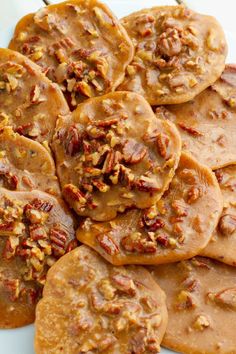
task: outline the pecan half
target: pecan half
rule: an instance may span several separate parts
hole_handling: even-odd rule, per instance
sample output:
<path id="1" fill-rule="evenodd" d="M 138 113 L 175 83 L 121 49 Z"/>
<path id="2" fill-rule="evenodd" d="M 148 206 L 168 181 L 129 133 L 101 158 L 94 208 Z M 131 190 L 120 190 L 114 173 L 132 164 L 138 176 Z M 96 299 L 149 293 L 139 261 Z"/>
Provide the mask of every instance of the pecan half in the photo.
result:
<path id="1" fill-rule="evenodd" d="M 66 250 L 66 244 L 68 240 L 68 233 L 57 226 L 50 229 L 49 235 L 52 247 L 53 253 L 56 257 L 61 256 L 65 254 Z"/>
<path id="2" fill-rule="evenodd" d="M 147 151 L 145 147 L 138 143 L 132 140 L 128 140 L 125 144 L 123 148 L 123 156 L 125 161 L 130 164 L 134 164 L 138 163 L 143 160 L 143 159 L 147 153 Z"/>

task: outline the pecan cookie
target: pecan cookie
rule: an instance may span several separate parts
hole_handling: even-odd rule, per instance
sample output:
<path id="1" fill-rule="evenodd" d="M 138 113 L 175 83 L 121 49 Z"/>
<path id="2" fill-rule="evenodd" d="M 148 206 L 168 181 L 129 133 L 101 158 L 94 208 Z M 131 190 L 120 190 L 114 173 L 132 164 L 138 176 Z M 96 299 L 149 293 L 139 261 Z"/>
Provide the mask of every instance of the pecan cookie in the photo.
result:
<path id="1" fill-rule="evenodd" d="M 171 104 L 186 102 L 192 99 L 207 87 L 216 81 L 224 69 L 224 65 L 227 52 L 227 47 L 223 31 L 217 21 L 212 17 L 199 14 L 192 11 L 182 6 L 164 6 L 139 11 L 128 16 L 123 19 L 122 23 L 133 41 L 135 48 L 135 53 L 133 61 L 127 68 L 125 78 L 119 89 L 124 90 L 133 91 L 143 95 L 152 105 Z"/>
<path id="2" fill-rule="evenodd" d="M 0 188 L 0 252 L 1 256 L 0 261 L 0 328 L 11 328 L 23 326 L 34 321 L 35 313 L 35 307 L 41 295 L 46 276 L 47 270 L 54 264 L 56 260 L 67 252 L 76 247 L 77 243 L 74 236 L 74 220 L 65 205 L 62 201 L 46 193 L 34 190 L 30 192 L 15 192 Z"/>
<path id="3" fill-rule="evenodd" d="M 14 130 L 20 134 L 37 141 L 46 144 L 51 141 L 58 116 L 68 114 L 69 110 L 68 106 L 58 86 L 47 79 L 38 66 L 22 55 L 9 49 L 0 48 L 0 126 L 8 125 L 12 126 Z"/>
<path id="4" fill-rule="evenodd" d="M 104 223 L 92 222 L 89 218 L 84 220 L 77 231 L 77 238 L 82 242 L 92 247 L 110 262 L 116 265 L 125 264 L 156 264 L 172 262 L 192 257 L 197 254 L 206 246 L 216 226 L 222 210 L 222 196 L 216 179 L 212 171 L 199 163 L 189 155 L 182 153 L 178 168 L 169 188 L 155 206 L 145 210 L 140 210 L 134 209 L 120 215 L 115 219 L 109 222 Z"/>
<path id="5" fill-rule="evenodd" d="M 92 250 L 85 246 L 81 246 L 60 259 L 49 271 L 43 293 L 43 297 L 37 306 L 36 315 L 36 324 L 35 347 L 36 354 L 50 354 L 68 353 L 72 354 L 85 353 L 102 353 L 107 354 L 124 353 L 128 354 L 137 353 L 149 354 L 154 353 L 159 353 L 161 341 L 167 325 L 167 312 L 164 293 L 155 282 L 147 270 L 139 266 L 115 267 L 110 265 Z"/>
<path id="6" fill-rule="evenodd" d="M 60 195 L 60 190 L 58 180 L 56 176 L 55 165 L 51 155 L 42 145 L 37 142 L 31 140 L 14 132 L 11 127 L 0 128 L 0 186 L 7 189 L 20 191 L 36 189 L 44 191 L 51 194 Z"/>
<path id="7" fill-rule="evenodd" d="M 58 83 L 67 98 L 71 108 L 73 109 L 82 101 L 90 97 L 99 96 L 114 90 L 123 81 L 125 69 L 133 57 L 133 45 L 126 32 L 119 22 L 109 9 L 103 4 L 96 0 L 71 0 L 59 4 L 47 6 L 36 13 L 25 16 L 16 27 L 14 36 L 9 47 L 22 53 L 41 66 L 46 75 L 53 81 Z"/>
<path id="8" fill-rule="evenodd" d="M 58 120 L 56 133 L 52 145 L 55 153 L 58 176 L 62 186 L 64 197 L 79 215 L 87 216 L 99 221 L 110 220 L 116 216 L 117 212 L 122 212 L 127 208 L 133 206 L 140 208 L 145 208 L 150 206 L 159 199 L 169 184 L 173 176 L 179 160 L 181 149 L 181 141 L 177 130 L 173 124 L 156 118 L 151 108 L 143 97 L 134 93 L 122 92 L 114 92 L 101 97 L 91 99 L 79 105 L 70 118 Z"/>
<path id="9" fill-rule="evenodd" d="M 222 263 L 205 258 L 197 257 L 190 260 L 184 261 L 179 263 L 150 267 L 151 273 L 166 293 L 169 319 L 166 333 L 162 344 L 166 347 L 184 354 L 236 354 L 236 340 L 234 324 L 236 320 L 236 269 Z"/>
<path id="10" fill-rule="evenodd" d="M 222 214 L 217 227 L 213 234 L 212 238 L 207 246 L 201 253 L 203 255 L 209 257 L 214 258 L 230 265 L 236 266 L 236 165 L 232 165 L 215 171 L 223 196 L 224 206 Z"/>
<path id="11" fill-rule="evenodd" d="M 157 117 L 167 119 L 175 123 L 181 135 L 183 143 L 183 149 L 189 151 L 201 162 L 207 165 L 213 169 L 219 168 L 236 162 L 236 106 L 236 65 L 228 64 L 220 78 L 210 87 L 205 90 L 192 101 L 179 105 L 168 106 L 168 111 L 161 107 L 157 108 Z"/>

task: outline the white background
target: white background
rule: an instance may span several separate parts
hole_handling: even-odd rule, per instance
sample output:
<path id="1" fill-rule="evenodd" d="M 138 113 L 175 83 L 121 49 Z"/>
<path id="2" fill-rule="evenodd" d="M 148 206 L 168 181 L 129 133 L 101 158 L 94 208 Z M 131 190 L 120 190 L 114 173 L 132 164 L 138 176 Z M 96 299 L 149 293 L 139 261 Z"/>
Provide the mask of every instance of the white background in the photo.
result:
<path id="1" fill-rule="evenodd" d="M 228 62 L 236 63 L 236 0 L 186 0 L 187 5 L 191 8 L 197 11 L 215 16 L 219 20 L 225 31 L 229 47 Z M 36 11 L 36 10 L 45 5 L 41 0 L 0 0 L 0 47 L 6 47 L 10 39 L 16 23 L 21 17 L 28 13 Z M 33 326 L 29 326 L 15 330 L 0 330 L 0 354 L 33 354 Z M 175 5 L 175 0 L 104 0 L 114 12 L 119 17 L 125 16 L 131 12 L 146 7 L 162 5 Z M 162 354 L 170 353 L 171 352 L 163 349 Z M 52 0 L 51 2 L 55 3 L 59 1 Z"/>

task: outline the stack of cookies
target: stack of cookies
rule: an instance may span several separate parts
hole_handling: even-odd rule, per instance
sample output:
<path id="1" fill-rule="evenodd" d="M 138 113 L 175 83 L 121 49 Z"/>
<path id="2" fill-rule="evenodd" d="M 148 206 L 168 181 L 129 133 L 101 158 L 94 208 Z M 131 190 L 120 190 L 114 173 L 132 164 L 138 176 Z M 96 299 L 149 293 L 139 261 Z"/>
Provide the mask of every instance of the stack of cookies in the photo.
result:
<path id="1" fill-rule="evenodd" d="M 36 308 L 35 350 L 37 354 L 150 354 L 160 353 L 160 345 L 187 354 L 236 353 L 236 340 L 233 324 L 236 319 L 236 160 L 236 64 L 225 64 L 227 46 L 222 28 L 213 17 L 198 14 L 183 6 L 167 6 L 141 10 L 119 21 L 105 5 L 96 0 L 70 0 L 63 3 L 48 6 L 23 18 L 17 25 L 8 49 L 0 49 L 0 252 L 0 327 L 5 328 L 19 327 L 34 321 Z"/>

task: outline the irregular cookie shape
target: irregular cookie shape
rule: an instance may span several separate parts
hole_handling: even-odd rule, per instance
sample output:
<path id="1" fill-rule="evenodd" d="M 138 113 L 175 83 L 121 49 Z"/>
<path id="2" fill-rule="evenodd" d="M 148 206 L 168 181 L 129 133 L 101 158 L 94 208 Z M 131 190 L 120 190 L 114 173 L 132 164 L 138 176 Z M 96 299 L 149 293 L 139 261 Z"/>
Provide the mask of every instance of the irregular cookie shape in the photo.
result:
<path id="1" fill-rule="evenodd" d="M 0 328 L 11 328 L 23 326 L 34 321 L 35 313 L 35 307 L 41 295 L 46 276 L 47 271 L 52 264 L 60 257 L 75 247 L 77 243 L 74 237 L 74 221 L 65 204 L 60 200 L 46 193 L 34 190 L 30 192 L 12 192 L 0 187 L 0 301 Z"/>
<path id="2" fill-rule="evenodd" d="M 49 271 L 42 299 L 37 306 L 36 315 L 36 324 L 35 347 L 36 354 L 49 354 L 68 353 L 72 354 L 85 353 L 102 353 L 107 354 L 124 353 L 128 354 L 137 353 L 159 353 L 161 341 L 167 325 L 167 313 L 164 293 L 155 282 L 148 271 L 141 267 L 134 266 L 124 267 L 115 267 L 110 265 L 92 250 L 85 246 L 81 246 L 60 259 Z"/>
<path id="3" fill-rule="evenodd" d="M 219 262 L 200 257 L 197 257 L 190 260 L 179 263 L 150 267 L 153 276 L 164 290 L 167 296 L 167 306 L 169 315 L 169 319 L 166 333 L 162 344 L 169 348 L 185 354 L 236 354 L 236 341 L 234 324 L 236 320 L 236 269 Z"/>
<path id="4" fill-rule="evenodd" d="M 226 65 L 225 70 L 218 81 L 199 95 L 193 101 L 180 105 L 167 106 L 170 113 L 165 109 L 161 107 L 157 109 L 157 117 L 161 118 L 168 119 L 175 123 L 178 128 L 182 138 L 184 149 L 190 152 L 201 162 L 207 165 L 213 169 L 216 169 L 236 162 L 236 106 L 236 65 Z"/>
<path id="5" fill-rule="evenodd" d="M 16 52 L 4 48 L 0 48 L 0 126 L 11 125 L 16 132 L 37 141 L 41 143 L 51 141 L 58 116 L 68 114 L 69 110 L 68 106 L 58 86 L 47 79 L 38 66 L 22 55 Z"/>
<path id="6" fill-rule="evenodd" d="M 189 155 L 182 153 L 178 168 L 169 188 L 165 193 L 157 205 L 143 211 L 134 209 L 120 215 L 115 219 L 109 222 L 103 223 L 97 223 L 93 222 L 89 219 L 84 220 L 81 226 L 77 231 L 77 238 L 82 242 L 92 247 L 111 263 L 116 265 L 125 264 L 158 264 L 172 262 L 189 258 L 199 253 L 207 244 L 216 226 L 222 210 L 222 198 L 220 190 L 214 174 L 206 167 L 200 164 Z"/>
<path id="7" fill-rule="evenodd" d="M 223 30 L 214 18 L 196 13 L 182 6 L 165 6 L 147 9 L 136 12 L 124 18 L 122 22 L 133 42 L 135 47 L 135 55 L 133 60 L 127 68 L 125 78 L 119 89 L 124 90 L 133 91 L 143 95 L 152 105 L 169 104 L 174 104 L 186 102 L 192 99 L 207 87 L 216 81 L 224 69 L 224 65 L 227 52 L 227 47 Z"/>
<path id="8" fill-rule="evenodd" d="M 91 99 L 79 105 L 70 118 L 59 120 L 53 143 L 53 148 L 55 153 L 58 176 L 62 186 L 64 197 L 79 215 L 88 216 L 99 221 L 110 220 L 116 216 L 117 212 L 123 212 L 127 207 L 134 206 L 141 208 L 147 208 L 157 201 L 168 187 L 178 163 L 181 150 L 181 142 L 177 129 L 168 122 L 156 119 L 149 105 L 142 96 L 133 93 L 121 92 L 116 92 L 100 97 Z"/>
<path id="9" fill-rule="evenodd" d="M 6 127 L 4 128 L 0 128 L 0 186 L 12 190 L 17 190 L 19 191 L 36 189 L 44 191 L 51 194 L 60 195 L 60 190 L 58 181 L 56 174 L 54 162 L 50 153 L 40 144 L 16 133 L 14 133 L 11 127 Z"/>
<path id="10" fill-rule="evenodd" d="M 207 246 L 201 253 L 203 255 L 209 257 L 214 258 L 230 265 L 236 266 L 236 165 L 232 165 L 215 171 L 223 196 L 224 206 L 222 214 L 217 227 L 213 234 L 212 238 Z"/>
<path id="11" fill-rule="evenodd" d="M 125 69 L 133 57 L 133 45 L 125 30 L 107 6 L 95 0 L 71 0 L 59 4 L 47 6 L 36 13 L 25 16 L 16 27 L 14 36 L 9 47 L 20 52 L 39 64 L 50 79 L 60 85 L 67 98 L 71 108 L 75 108 L 78 103 L 90 97 L 99 96 L 114 90 L 123 81 Z"/>

